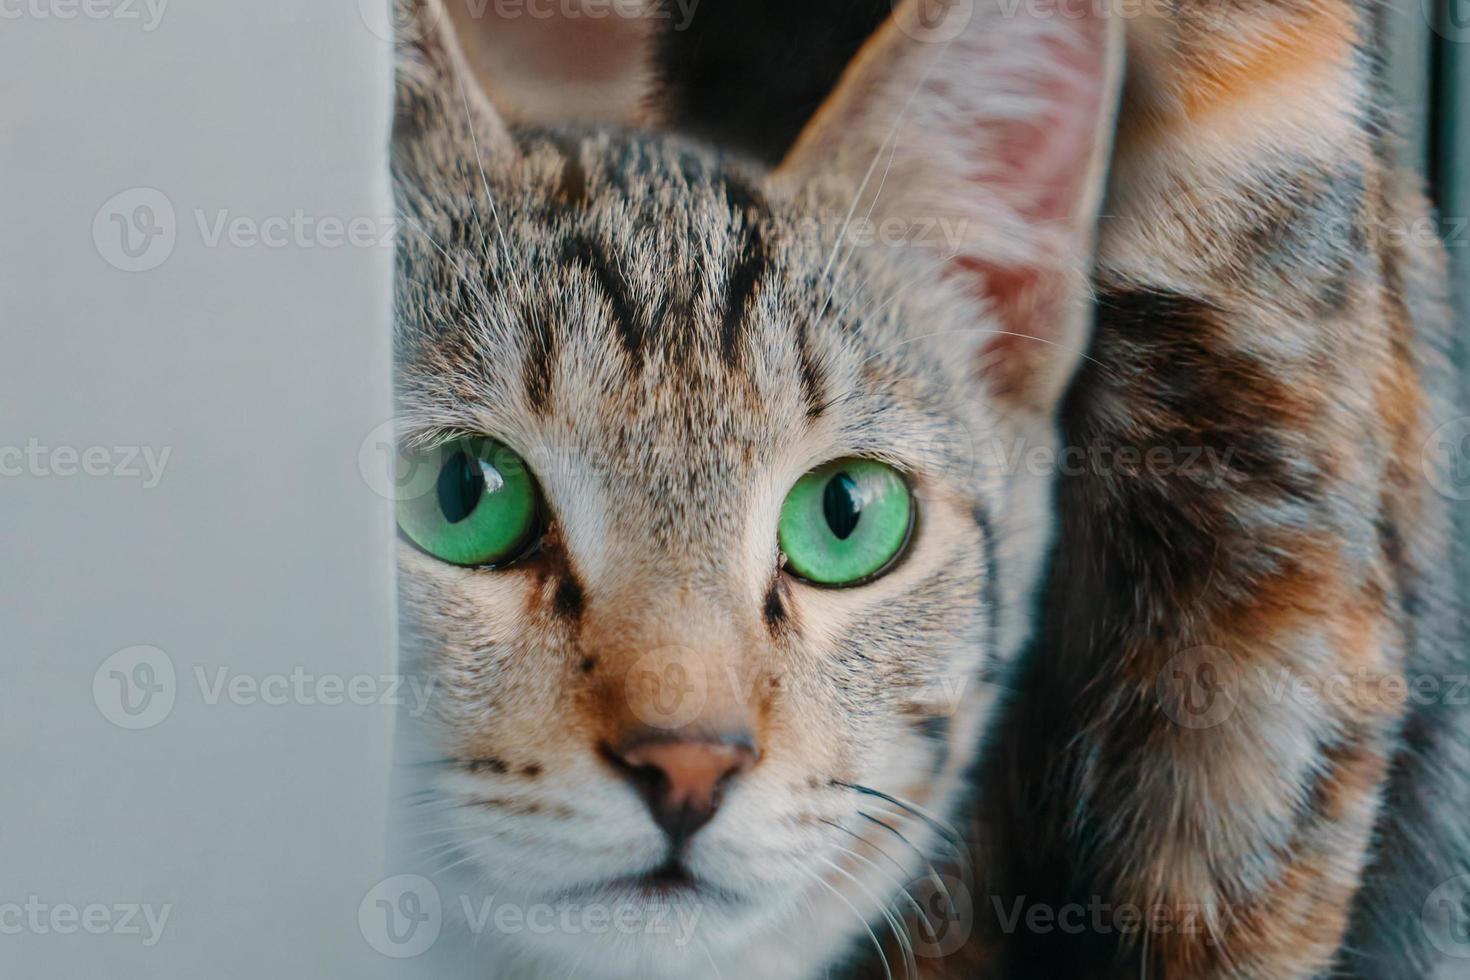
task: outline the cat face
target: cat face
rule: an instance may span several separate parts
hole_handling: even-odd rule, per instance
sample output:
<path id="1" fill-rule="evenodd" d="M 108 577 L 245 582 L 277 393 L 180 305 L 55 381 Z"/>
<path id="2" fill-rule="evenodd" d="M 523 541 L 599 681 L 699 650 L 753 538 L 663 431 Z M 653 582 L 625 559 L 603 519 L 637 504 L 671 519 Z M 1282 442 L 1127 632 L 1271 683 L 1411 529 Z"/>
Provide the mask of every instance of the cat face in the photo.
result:
<path id="1" fill-rule="evenodd" d="M 469 889 L 565 916 L 562 927 L 497 934 L 497 957 L 596 975 L 683 976 L 720 964 L 797 976 L 839 957 L 862 922 L 924 870 L 965 783 L 1006 671 L 1028 630 L 1022 611 L 1046 549 L 1046 474 L 1006 469 L 996 446 L 1051 440 L 1051 410 L 1081 340 L 1073 283 L 1084 266 L 1086 231 L 1073 220 L 1096 197 L 1091 172 L 1106 97 L 1077 98 L 1082 166 L 1052 188 L 1054 239 L 1023 233 L 1030 217 L 972 172 L 924 178 L 929 208 L 913 192 L 921 164 L 891 152 L 885 179 L 903 182 L 886 198 L 861 178 L 881 156 L 885 104 L 913 86 L 933 47 L 896 35 L 880 64 L 856 69 L 826 115 L 777 174 L 765 175 L 673 137 L 594 130 L 511 131 L 467 83 L 454 47 L 419 6 L 401 53 L 393 172 L 400 215 L 397 304 L 399 440 L 418 473 L 401 503 L 400 583 L 409 663 L 434 678 L 437 701 L 423 733 L 437 755 L 423 808 Z M 1014 348 L 1017 317 L 1042 317 L 1054 356 Z M 1085 31 L 1079 67 L 1106 75 L 1110 46 Z M 933 235 L 943 218 L 965 223 L 955 238 Z M 790 926 L 810 916 L 811 931 L 793 940 Z M 855 241 L 854 215 L 877 239 Z"/>

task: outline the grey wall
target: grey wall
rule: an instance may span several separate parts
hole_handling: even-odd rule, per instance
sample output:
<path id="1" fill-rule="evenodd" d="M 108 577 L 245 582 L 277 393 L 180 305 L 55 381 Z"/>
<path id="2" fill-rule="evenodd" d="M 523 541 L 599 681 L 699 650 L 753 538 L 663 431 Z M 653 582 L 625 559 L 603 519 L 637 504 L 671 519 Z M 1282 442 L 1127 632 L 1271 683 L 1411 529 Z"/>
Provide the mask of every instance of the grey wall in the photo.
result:
<path id="1" fill-rule="evenodd" d="M 211 2 L 183 0 L 13 0 L 0 6 L 0 511 L 0 977 L 365 977 L 394 963 L 373 951 L 359 925 L 359 903 L 381 877 L 391 726 L 393 653 L 390 506 L 361 473 L 359 446 L 389 414 L 389 214 L 384 158 L 390 74 L 381 0 Z"/>

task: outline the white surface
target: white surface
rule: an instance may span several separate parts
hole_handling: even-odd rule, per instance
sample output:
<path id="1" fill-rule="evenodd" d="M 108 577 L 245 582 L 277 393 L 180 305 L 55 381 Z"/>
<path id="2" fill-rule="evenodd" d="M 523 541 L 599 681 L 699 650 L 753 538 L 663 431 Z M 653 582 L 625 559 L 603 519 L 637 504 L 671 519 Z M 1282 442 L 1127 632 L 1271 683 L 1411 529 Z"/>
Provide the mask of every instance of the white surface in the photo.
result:
<path id="1" fill-rule="evenodd" d="M 335 681 L 393 670 L 390 506 L 359 474 L 359 444 L 390 413 L 388 193 L 385 156 L 390 87 L 389 46 L 365 25 L 357 0 L 216 2 L 194 0 L 18 0 L 0 5 L 0 456 L 0 976 L 19 978 L 367 977 L 395 967 L 369 947 L 358 926 L 358 903 L 381 877 L 392 707 L 332 703 Z M 128 678 L 140 663 L 176 680 L 139 715 L 122 711 L 114 668 Z M 247 686 L 213 697 L 221 668 Z M 132 249 L 123 250 L 116 215 L 134 227 Z M 137 904 L 169 916 L 156 933 Z"/>

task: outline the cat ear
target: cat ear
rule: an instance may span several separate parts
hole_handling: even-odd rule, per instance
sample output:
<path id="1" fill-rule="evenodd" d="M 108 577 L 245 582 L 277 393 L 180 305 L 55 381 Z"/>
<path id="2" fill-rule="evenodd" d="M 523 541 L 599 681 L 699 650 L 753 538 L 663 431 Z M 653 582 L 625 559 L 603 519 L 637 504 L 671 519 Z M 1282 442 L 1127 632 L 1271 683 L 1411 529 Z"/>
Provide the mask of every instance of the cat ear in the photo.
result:
<path id="1" fill-rule="evenodd" d="M 1091 331 L 1087 280 L 1121 74 L 1121 26 L 1090 3 L 1056 4 L 1042 17 L 1033 8 L 1005 0 L 901 0 L 894 13 L 849 66 L 835 92 L 809 124 L 776 173 L 776 182 L 811 191 L 840 214 L 870 215 L 870 226 L 924 228 L 946 221 L 958 232 L 944 250 L 944 269 L 987 307 L 994 332 L 984 337 L 975 367 L 994 396 L 1019 408 L 1051 413 L 1075 368 Z"/>
<path id="2" fill-rule="evenodd" d="M 443 0 L 468 64 L 507 120 L 540 124 L 597 122 L 639 127 L 655 123 L 653 91 L 656 39 L 665 32 L 675 33 L 688 26 L 693 11 L 683 15 L 672 2 L 669 9 L 655 9 L 656 0 L 601 0 L 600 4 L 544 0 L 517 0 L 513 3 L 487 0 Z"/>
<path id="3" fill-rule="evenodd" d="M 455 37 L 453 24 L 441 0 L 392 0 L 395 58 L 395 88 L 393 142 L 395 162 L 410 169 L 422 169 L 427 174 L 443 171 L 447 162 L 457 159 L 488 159 L 499 154 L 513 152 L 514 143 L 501 116 L 477 82 Z"/>

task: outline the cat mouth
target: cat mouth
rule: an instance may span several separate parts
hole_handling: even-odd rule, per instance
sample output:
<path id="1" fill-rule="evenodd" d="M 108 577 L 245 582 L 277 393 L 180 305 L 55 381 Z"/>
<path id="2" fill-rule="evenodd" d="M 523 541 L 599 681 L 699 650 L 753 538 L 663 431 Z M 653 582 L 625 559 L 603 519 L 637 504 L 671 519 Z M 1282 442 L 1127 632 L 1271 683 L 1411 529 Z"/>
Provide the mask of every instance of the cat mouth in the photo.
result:
<path id="1" fill-rule="evenodd" d="M 651 896 L 660 897 L 670 897 L 701 890 L 701 883 L 677 860 L 669 862 L 652 872 L 629 879 L 625 879 L 625 883 Z"/>
<path id="2" fill-rule="evenodd" d="M 672 858 L 657 868 L 644 873 L 611 879 L 579 887 L 568 893 L 568 897 L 593 895 L 616 896 L 621 900 L 655 903 L 683 900 L 718 901 L 732 904 L 741 901 L 742 897 L 695 875 L 677 858 Z"/>

